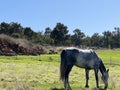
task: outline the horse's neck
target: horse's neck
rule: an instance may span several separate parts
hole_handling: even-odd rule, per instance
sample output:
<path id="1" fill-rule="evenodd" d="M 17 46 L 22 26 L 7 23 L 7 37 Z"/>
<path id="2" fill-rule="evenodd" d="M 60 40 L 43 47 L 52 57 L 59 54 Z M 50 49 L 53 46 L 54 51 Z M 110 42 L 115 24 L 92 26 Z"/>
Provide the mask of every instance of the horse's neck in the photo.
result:
<path id="1" fill-rule="evenodd" d="M 99 67 L 101 74 L 102 72 L 102 76 L 106 71 L 106 69 L 102 61 L 100 63 L 100 69 Z"/>

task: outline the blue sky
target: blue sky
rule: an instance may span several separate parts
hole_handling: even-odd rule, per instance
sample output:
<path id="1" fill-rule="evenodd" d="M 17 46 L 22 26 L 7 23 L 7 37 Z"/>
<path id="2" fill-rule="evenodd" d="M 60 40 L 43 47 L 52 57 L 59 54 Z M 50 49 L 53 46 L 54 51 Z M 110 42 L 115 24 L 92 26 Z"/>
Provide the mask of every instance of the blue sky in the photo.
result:
<path id="1" fill-rule="evenodd" d="M 69 33 L 71 33 L 77 28 L 79 29 L 87 35 L 91 36 L 92 35 L 97 32 L 98 33 L 102 34 L 105 30 L 110 30 L 110 31 L 114 30 L 114 27 L 119 27 L 120 25 L 120 0 L 0 0 L 0 23 L 4 21 L 5 22 L 9 23 L 12 22 L 16 22 L 20 23 L 23 27 L 30 27 L 35 31 L 44 31 L 46 27 L 50 27 L 52 29 L 55 27 L 57 22 L 60 22 L 67 26 L 68 26 Z"/>

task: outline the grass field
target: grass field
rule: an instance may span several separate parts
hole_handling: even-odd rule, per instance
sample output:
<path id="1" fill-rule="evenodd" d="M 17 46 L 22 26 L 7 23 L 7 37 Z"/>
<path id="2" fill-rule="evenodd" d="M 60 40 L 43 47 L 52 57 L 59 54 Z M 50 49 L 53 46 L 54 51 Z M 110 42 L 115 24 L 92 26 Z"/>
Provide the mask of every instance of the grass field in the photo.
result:
<path id="1" fill-rule="evenodd" d="M 0 90 L 62 90 L 63 88 L 63 81 L 62 83 L 59 79 L 59 70 L 60 58 L 59 54 L 54 54 L 56 55 L 50 55 L 32 56 L 0 56 Z M 97 54 L 103 59 L 103 63 L 104 61 L 106 67 L 109 68 L 109 85 L 108 90 L 119 90 L 120 86 L 120 50 L 99 50 L 95 52 L 99 53 Z M 78 67 L 73 67 L 73 68 L 70 74 L 70 83 L 73 90 L 85 90 L 85 74 L 84 69 L 76 68 Z M 97 90 L 96 89 L 95 87 L 96 85 L 94 75 L 94 73 L 91 69 L 90 73 L 90 77 L 89 84 L 90 88 L 86 90 Z M 103 88 L 104 86 L 104 84 L 102 82 L 102 80 L 100 80 L 100 87 Z M 99 79 L 101 75 L 99 73 Z"/>

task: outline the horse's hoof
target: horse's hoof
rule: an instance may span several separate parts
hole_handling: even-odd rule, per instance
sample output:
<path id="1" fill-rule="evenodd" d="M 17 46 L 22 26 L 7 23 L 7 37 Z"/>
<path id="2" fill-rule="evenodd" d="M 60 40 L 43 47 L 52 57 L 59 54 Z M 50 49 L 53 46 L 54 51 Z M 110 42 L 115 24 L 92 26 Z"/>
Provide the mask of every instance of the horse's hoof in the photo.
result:
<path id="1" fill-rule="evenodd" d="M 101 90 L 101 88 L 97 87 L 97 90 Z"/>
<path id="2" fill-rule="evenodd" d="M 105 89 L 103 90 L 107 90 L 107 86 L 103 88 Z"/>
<path id="3" fill-rule="evenodd" d="M 87 88 L 89 88 L 89 85 L 84 86 Z"/>
<path id="4" fill-rule="evenodd" d="M 67 87 L 67 88 L 64 89 L 66 90 L 72 90 L 71 87 Z"/>
<path id="5" fill-rule="evenodd" d="M 67 90 L 73 90 L 70 88 L 66 88 L 68 89 L 64 89 Z"/>

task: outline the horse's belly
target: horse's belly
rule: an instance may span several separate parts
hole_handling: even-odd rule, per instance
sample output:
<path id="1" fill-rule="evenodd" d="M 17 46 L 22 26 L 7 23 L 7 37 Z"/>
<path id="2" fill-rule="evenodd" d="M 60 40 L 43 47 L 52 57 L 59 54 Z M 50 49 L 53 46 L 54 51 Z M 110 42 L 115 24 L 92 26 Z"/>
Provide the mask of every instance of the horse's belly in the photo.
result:
<path id="1" fill-rule="evenodd" d="M 94 62 L 90 61 L 81 60 L 77 60 L 75 64 L 76 66 L 82 68 L 86 68 L 93 69 L 94 67 Z"/>

